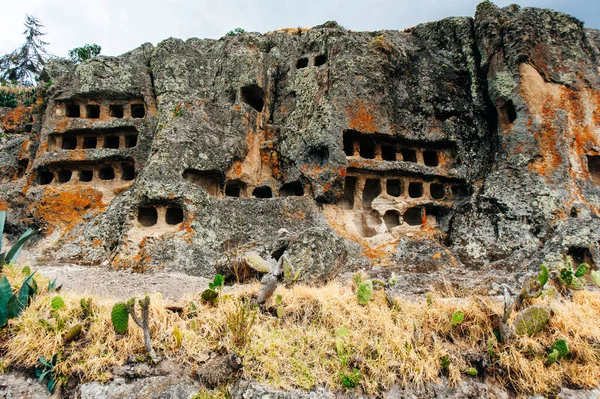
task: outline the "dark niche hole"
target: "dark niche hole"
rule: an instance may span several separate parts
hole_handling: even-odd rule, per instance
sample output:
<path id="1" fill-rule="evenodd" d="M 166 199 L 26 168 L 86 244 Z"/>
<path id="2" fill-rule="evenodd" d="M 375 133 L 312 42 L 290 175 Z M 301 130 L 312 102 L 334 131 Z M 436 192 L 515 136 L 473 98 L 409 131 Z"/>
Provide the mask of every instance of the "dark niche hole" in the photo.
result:
<path id="1" fill-rule="evenodd" d="M 115 177 L 114 169 L 110 166 L 105 166 L 107 167 L 102 167 L 99 171 L 99 178 L 102 180 L 113 180 Z"/>
<path id="2" fill-rule="evenodd" d="M 433 200 L 434 199 L 443 199 L 445 196 L 445 189 L 443 184 L 439 183 L 431 183 L 430 186 L 430 194 Z"/>
<path id="3" fill-rule="evenodd" d="M 400 213 L 394 210 L 389 210 L 384 214 L 383 219 L 385 224 L 388 230 L 392 230 L 394 227 L 399 226 L 400 222 Z"/>
<path id="4" fill-rule="evenodd" d="M 412 162 L 416 163 L 417 161 L 417 155 L 415 150 L 411 149 L 402 149 L 401 151 L 403 159 L 406 162 Z"/>
<path id="5" fill-rule="evenodd" d="M 298 59 L 296 65 L 297 69 L 299 69 L 304 68 L 308 66 L 309 60 L 307 57 L 303 57 Z"/>
<path id="6" fill-rule="evenodd" d="M 354 200 L 355 192 L 356 188 L 357 178 L 353 176 L 347 176 L 345 180 L 344 189 L 344 193 L 339 203 L 340 207 L 344 209 L 353 209 L 354 205 Z"/>
<path id="7" fill-rule="evenodd" d="M 119 137 L 117 136 L 106 136 L 104 139 L 104 148 L 114 149 L 118 149 L 119 147 Z"/>
<path id="8" fill-rule="evenodd" d="M 383 145 L 381 148 L 383 161 L 384 160 L 391 161 L 396 161 L 396 151 L 394 147 L 392 146 L 387 145 Z"/>
<path id="9" fill-rule="evenodd" d="M 365 183 L 363 194 L 363 204 L 365 208 L 370 208 L 373 200 L 381 194 L 381 184 L 379 179 L 367 179 Z"/>
<path id="10" fill-rule="evenodd" d="M 122 180 L 129 181 L 133 180 L 135 177 L 135 169 L 134 165 L 130 164 L 124 164 L 122 168 Z"/>
<path id="11" fill-rule="evenodd" d="M 386 183 L 386 191 L 388 195 L 396 197 L 400 197 L 402 193 L 402 182 L 398 179 L 388 179 Z"/>
<path id="12" fill-rule="evenodd" d="M 79 181 L 84 182 L 89 182 L 93 180 L 93 171 L 91 170 L 81 170 L 79 173 Z"/>
<path id="13" fill-rule="evenodd" d="M 517 116 L 516 110 L 514 104 L 511 99 L 502 106 L 503 119 L 509 123 L 510 124 L 511 124 L 516 120 Z"/>
<path id="14" fill-rule="evenodd" d="M 420 182 L 411 182 L 408 187 L 408 191 L 410 198 L 418 198 L 422 197 L 423 193 L 423 184 Z"/>
<path id="15" fill-rule="evenodd" d="M 138 139 L 138 135 L 136 134 L 132 134 L 134 135 L 129 135 L 125 136 L 125 142 L 126 148 L 132 148 L 136 146 L 137 144 Z"/>
<path id="16" fill-rule="evenodd" d="M 131 104 L 131 114 L 132 118 L 144 118 L 145 116 L 145 108 L 144 104 Z"/>
<path id="17" fill-rule="evenodd" d="M 468 193 L 466 188 L 462 186 L 458 185 L 453 185 L 451 188 L 452 193 L 452 197 L 456 199 L 462 199 L 468 196 Z"/>
<path id="18" fill-rule="evenodd" d="M 588 167 L 588 169 L 594 183 L 600 185 L 600 156 L 597 156 L 587 155 Z"/>
<path id="19" fill-rule="evenodd" d="M 51 184 L 54 178 L 54 174 L 51 172 L 47 170 L 43 170 L 39 172 L 39 184 L 44 185 Z"/>
<path id="20" fill-rule="evenodd" d="M 86 112 L 87 118 L 96 119 L 100 118 L 100 105 L 90 104 L 86 106 Z"/>
<path id="21" fill-rule="evenodd" d="M 80 116 L 80 107 L 78 103 L 66 103 L 65 106 L 65 115 L 70 118 L 79 118 Z"/>
<path id="22" fill-rule="evenodd" d="M 280 196 L 284 197 L 289 196 L 303 196 L 304 194 L 304 188 L 301 182 L 299 181 L 295 181 L 293 182 L 287 183 L 283 185 L 280 189 Z"/>
<path id="23" fill-rule="evenodd" d="M 170 225 L 175 225 L 183 222 L 184 216 L 183 209 L 178 207 L 168 207 L 166 210 L 166 223 Z"/>
<path id="24" fill-rule="evenodd" d="M 422 209 L 420 208 L 409 208 L 404 212 L 403 217 L 404 220 L 408 225 L 413 226 L 417 226 L 422 224 L 423 223 L 422 216 Z"/>
<path id="25" fill-rule="evenodd" d="M 245 194 L 246 186 L 244 183 L 237 181 L 227 182 L 225 189 L 225 196 L 232 197 L 240 197 L 244 195 Z"/>
<path id="26" fill-rule="evenodd" d="M 97 137 L 84 137 L 83 142 L 83 148 L 86 149 L 92 149 L 97 147 Z"/>
<path id="27" fill-rule="evenodd" d="M 62 149 L 72 150 L 77 148 L 77 138 L 73 136 L 63 136 L 62 143 Z"/>
<path id="28" fill-rule="evenodd" d="M 324 65 L 327 61 L 327 55 L 323 54 L 316 56 L 314 61 L 314 65 L 318 67 Z"/>
<path id="29" fill-rule="evenodd" d="M 593 268 L 595 267 L 595 263 L 591 254 L 589 248 L 583 247 L 570 247 L 567 252 L 567 255 L 571 257 L 575 268 L 579 266 L 580 264 L 585 263 L 589 265 L 589 266 Z"/>
<path id="30" fill-rule="evenodd" d="M 369 159 L 374 159 L 375 157 L 375 146 L 376 148 L 374 141 L 364 139 L 360 141 L 360 155 L 362 158 Z"/>
<path id="31" fill-rule="evenodd" d="M 326 147 L 313 147 L 308 151 L 307 158 L 307 162 L 313 165 L 318 165 L 316 166 L 322 167 L 326 166 L 329 161 L 329 149 Z"/>
<path id="32" fill-rule="evenodd" d="M 114 105 L 114 104 L 109 106 L 109 116 L 115 118 L 123 118 L 124 114 L 124 109 L 122 105 Z"/>
<path id="33" fill-rule="evenodd" d="M 266 186 L 260 186 L 262 187 L 258 187 L 253 190 L 252 195 L 257 198 L 272 198 L 272 191 L 270 187 Z"/>
<path id="34" fill-rule="evenodd" d="M 253 84 L 254 85 L 245 86 L 241 88 L 241 100 L 245 103 L 249 105 L 257 111 L 262 112 L 264 105 L 264 90 L 257 85 Z"/>
<path id="35" fill-rule="evenodd" d="M 152 226 L 156 224 L 158 219 L 158 215 L 157 211 L 155 207 L 141 207 L 138 211 L 138 221 L 142 226 L 147 227 Z"/>
<path id="36" fill-rule="evenodd" d="M 32 131 L 32 125 L 30 124 L 26 124 L 25 127 L 25 132 L 27 133 L 31 133 Z"/>
<path id="37" fill-rule="evenodd" d="M 221 186 L 222 178 L 222 174 L 220 172 L 212 170 L 208 171 L 201 171 L 193 169 L 186 169 L 183 174 L 183 178 L 188 181 L 202 188 L 207 191 L 209 195 L 214 196 L 218 196 Z"/>
<path id="38" fill-rule="evenodd" d="M 353 156 L 354 154 L 354 142 L 353 137 L 347 134 L 344 134 L 343 141 L 344 153 L 348 156 Z"/>
<path id="39" fill-rule="evenodd" d="M 70 181 L 72 176 L 72 171 L 70 170 L 63 169 L 58 172 L 58 181 L 61 183 L 65 183 Z"/>
<path id="40" fill-rule="evenodd" d="M 439 165 L 439 160 L 437 151 L 424 151 L 423 153 L 424 163 L 426 166 L 430 166 L 435 167 Z"/>

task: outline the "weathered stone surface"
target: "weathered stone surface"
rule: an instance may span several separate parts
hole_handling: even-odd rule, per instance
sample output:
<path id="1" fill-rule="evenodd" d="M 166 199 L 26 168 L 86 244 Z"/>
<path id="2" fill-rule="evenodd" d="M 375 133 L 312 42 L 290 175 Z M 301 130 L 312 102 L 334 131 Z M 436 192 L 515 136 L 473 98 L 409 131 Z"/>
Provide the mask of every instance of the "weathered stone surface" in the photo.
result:
<path id="1" fill-rule="evenodd" d="M 585 29 L 579 21 L 558 12 L 514 6 L 499 8 L 486 1 L 478 6 L 475 18 L 450 18 L 417 26 L 405 31 L 351 32 L 332 22 L 302 32 L 278 31 L 265 34 L 248 33 L 216 40 L 170 38 L 153 47 L 150 43 L 118 57 L 97 57 L 78 65 L 62 60 L 51 62 L 43 76 L 46 104 L 35 108 L 29 131 L 0 112 L 2 127 L 15 126 L 0 151 L 3 164 L 1 193 L 11 209 L 9 228 L 23 225 L 40 227 L 44 234 L 35 251 L 55 260 L 97 264 L 138 271 L 173 270 L 208 277 L 220 270 L 226 255 L 257 249 L 276 258 L 271 248 L 281 228 L 292 237 L 283 245 L 294 268 L 301 268 L 303 281 L 321 281 L 360 266 L 462 276 L 443 269 L 500 270 L 513 273 L 562 262 L 565 255 L 596 264 L 600 256 L 600 152 L 599 31 Z"/>

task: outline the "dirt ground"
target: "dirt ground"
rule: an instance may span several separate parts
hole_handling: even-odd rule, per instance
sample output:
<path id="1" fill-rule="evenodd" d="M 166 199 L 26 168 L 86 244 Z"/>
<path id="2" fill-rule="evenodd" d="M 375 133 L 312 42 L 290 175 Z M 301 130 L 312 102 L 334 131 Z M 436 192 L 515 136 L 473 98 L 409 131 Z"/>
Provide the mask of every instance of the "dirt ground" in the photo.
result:
<path id="1" fill-rule="evenodd" d="M 116 271 L 105 268 L 99 267 L 68 265 L 58 266 L 33 266 L 34 270 L 51 279 L 57 278 L 57 284 L 63 286 L 63 290 L 77 292 L 96 296 L 111 297 L 124 300 L 132 297 L 159 292 L 167 299 L 176 300 L 189 293 L 198 293 L 207 288 L 209 280 L 201 277 L 196 277 L 176 272 L 144 274 L 122 271 Z"/>

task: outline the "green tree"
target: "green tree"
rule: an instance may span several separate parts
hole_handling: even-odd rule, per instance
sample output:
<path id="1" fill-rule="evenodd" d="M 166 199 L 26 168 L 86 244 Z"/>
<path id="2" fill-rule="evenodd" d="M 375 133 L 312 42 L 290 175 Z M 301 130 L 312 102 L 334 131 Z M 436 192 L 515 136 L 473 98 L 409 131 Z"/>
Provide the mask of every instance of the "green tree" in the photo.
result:
<path id="1" fill-rule="evenodd" d="M 246 33 L 247 32 L 243 29 L 239 27 L 233 30 L 226 33 L 225 36 L 234 36 Z"/>
<path id="2" fill-rule="evenodd" d="M 0 81 L 5 83 L 18 84 L 25 86 L 31 86 L 37 83 L 39 75 L 45 64 L 46 60 L 49 56 L 44 47 L 49 44 L 41 39 L 45 34 L 40 30 L 44 27 L 37 18 L 26 14 L 25 24 L 26 30 L 23 32 L 26 37 L 25 43 L 19 48 L 10 53 L 5 55 L 0 58 Z"/>
<path id="3" fill-rule="evenodd" d="M 77 47 L 73 49 L 68 52 L 69 56 L 74 63 L 80 63 L 84 61 L 94 57 L 100 54 L 101 50 L 101 46 L 94 44 L 87 44 L 81 47 Z"/>

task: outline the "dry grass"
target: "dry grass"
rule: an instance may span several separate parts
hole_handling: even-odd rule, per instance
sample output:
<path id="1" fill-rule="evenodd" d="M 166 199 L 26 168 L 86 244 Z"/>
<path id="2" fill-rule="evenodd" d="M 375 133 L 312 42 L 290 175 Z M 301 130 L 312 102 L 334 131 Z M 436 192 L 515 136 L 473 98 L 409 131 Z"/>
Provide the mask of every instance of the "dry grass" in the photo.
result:
<path id="1" fill-rule="evenodd" d="M 492 313 L 501 313 L 502 305 L 485 298 L 444 299 L 434 293 L 429 300 L 398 300 L 394 309 L 388 307 L 382 292 L 376 292 L 368 306 L 359 306 L 351 287 L 331 283 L 319 288 L 299 285 L 289 289 L 279 287 L 274 295 L 283 295 L 284 316 L 280 319 L 264 314 L 258 314 L 246 345 L 240 347 L 238 337 L 232 335 L 227 323 L 239 316 L 239 298 L 259 290 L 258 285 L 246 286 L 242 291 L 222 297 L 217 307 L 202 304 L 198 296 L 191 298 L 196 308 L 186 305 L 183 315 L 167 311 L 160 295 L 152 295 L 151 320 L 153 344 L 159 354 L 195 368 L 194 355 L 204 351 L 236 352 L 244 359 L 244 376 L 282 389 L 309 388 L 319 385 L 334 389 L 342 388 L 340 376 L 357 368 L 360 373 L 360 382 L 367 393 L 376 394 L 395 383 L 430 383 L 445 373 L 453 383 L 469 377 L 464 373 L 483 359 L 488 362 L 488 373 L 523 394 L 547 394 L 565 384 L 586 388 L 597 387 L 600 375 L 600 293 L 587 291 L 576 292 L 573 302 L 560 299 L 535 300 L 551 307 L 555 314 L 545 331 L 532 337 L 519 337 L 509 345 L 501 345 L 495 339 Z M 53 332 L 40 323 L 40 319 L 56 324 L 50 312 L 51 294 L 40 294 L 18 320 L 12 320 L 3 332 L 2 360 L 6 366 L 17 368 L 36 367 L 40 356 L 50 357 L 55 353 L 61 353 L 57 371 L 65 375 L 74 375 L 83 380 L 108 380 L 111 368 L 125 362 L 129 355 L 144 355 L 142 331 L 131 322 L 127 336 L 118 337 L 113 331 L 110 319 L 111 299 L 94 299 L 96 316 L 92 319 L 79 340 L 65 345 L 61 335 L 82 317 L 79 295 L 63 293 L 67 307 L 59 312 L 65 323 L 65 331 Z M 567 339 L 571 353 L 570 357 L 548 367 L 545 363 L 548 350 L 556 339 Z M 462 323 L 452 328 L 451 317 L 459 308 L 466 316 Z M 13 268 L 6 272 L 11 281 L 23 280 L 20 272 Z M 181 342 L 177 340 L 172 332 L 176 326 L 181 332 Z M 439 358 L 447 357 L 451 362 L 445 370 Z M 336 339 L 343 349 L 340 355 L 336 349 Z M 346 330 L 348 334 L 339 334 L 340 329 Z"/>

